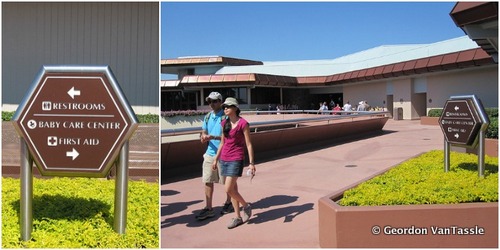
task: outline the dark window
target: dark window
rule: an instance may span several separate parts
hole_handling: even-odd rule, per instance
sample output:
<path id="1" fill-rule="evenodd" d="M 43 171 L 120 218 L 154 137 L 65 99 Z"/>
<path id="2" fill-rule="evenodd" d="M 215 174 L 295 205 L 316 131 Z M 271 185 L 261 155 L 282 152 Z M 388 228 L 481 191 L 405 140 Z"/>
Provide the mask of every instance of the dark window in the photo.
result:
<path id="1" fill-rule="evenodd" d="M 280 89 L 278 88 L 254 88 L 256 89 L 252 89 L 252 104 L 275 104 L 273 105 L 280 104 Z"/>
<path id="2" fill-rule="evenodd" d="M 223 96 L 224 100 L 228 97 L 233 97 L 237 99 L 240 105 L 241 104 L 248 104 L 247 94 L 247 90 L 248 91 L 246 87 L 241 87 L 239 88 L 205 88 L 203 92 L 203 96 L 206 97 L 212 92 L 218 92 Z"/>

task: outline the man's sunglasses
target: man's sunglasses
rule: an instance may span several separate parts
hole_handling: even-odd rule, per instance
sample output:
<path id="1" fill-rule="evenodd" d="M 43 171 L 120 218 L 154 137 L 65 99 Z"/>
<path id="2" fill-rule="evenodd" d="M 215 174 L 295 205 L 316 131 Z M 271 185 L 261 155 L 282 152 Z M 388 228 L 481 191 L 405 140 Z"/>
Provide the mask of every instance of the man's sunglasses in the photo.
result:
<path id="1" fill-rule="evenodd" d="M 220 102 L 221 101 L 217 99 L 218 100 L 210 100 L 206 101 L 209 103 L 207 104 L 216 103 Z"/>

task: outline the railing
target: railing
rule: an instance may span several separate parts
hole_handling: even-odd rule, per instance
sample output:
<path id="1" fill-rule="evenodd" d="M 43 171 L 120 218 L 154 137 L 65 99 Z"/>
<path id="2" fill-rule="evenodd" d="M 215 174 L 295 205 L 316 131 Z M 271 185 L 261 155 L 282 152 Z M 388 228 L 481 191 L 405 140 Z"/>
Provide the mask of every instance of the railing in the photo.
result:
<path id="1" fill-rule="evenodd" d="M 325 114 L 324 116 L 304 118 L 288 119 L 267 121 L 249 122 L 252 129 L 256 129 L 252 132 L 258 132 L 258 128 L 267 127 L 286 125 L 294 125 L 297 127 L 303 123 L 317 122 L 328 121 L 328 123 L 333 120 L 351 119 L 363 117 L 382 116 L 386 116 L 390 115 L 390 111 L 333 111 L 329 110 L 318 112 L 318 110 L 284 110 L 282 111 L 242 111 L 240 115 L 251 114 L 259 115 L 268 114 L 314 114 Z M 186 127 L 188 128 L 164 129 L 161 130 L 161 137 L 193 134 L 202 132 L 202 127 Z M 340 115 L 331 115 L 335 113 Z"/>

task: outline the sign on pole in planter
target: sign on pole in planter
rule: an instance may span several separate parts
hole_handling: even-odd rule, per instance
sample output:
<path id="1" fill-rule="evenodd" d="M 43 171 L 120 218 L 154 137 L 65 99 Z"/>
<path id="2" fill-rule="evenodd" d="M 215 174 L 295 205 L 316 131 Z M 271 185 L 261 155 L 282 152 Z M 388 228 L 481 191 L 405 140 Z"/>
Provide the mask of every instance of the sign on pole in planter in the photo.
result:
<path id="1" fill-rule="evenodd" d="M 479 161 L 479 175 L 484 176 L 484 143 L 485 133 L 489 123 L 489 119 L 480 100 L 474 95 L 468 95 L 466 96 L 453 96 L 446 102 L 441 116 L 439 119 L 439 124 L 443 132 L 445 140 L 445 171 L 449 171 L 449 153 L 451 145 L 460 147 L 475 148 L 479 145 L 478 153 Z"/>
<path id="2" fill-rule="evenodd" d="M 134 113 L 109 67 L 105 66 L 44 66 L 34 80 L 14 116 L 14 125 L 21 137 L 21 171 L 22 187 L 21 212 L 22 216 L 23 239 L 29 238 L 31 227 L 27 229 L 31 222 L 32 175 L 31 169 L 33 160 L 43 176 L 96 177 L 106 177 L 114 163 L 117 167 L 115 203 L 122 203 L 115 207 L 115 221 L 127 219 L 122 215 L 117 216 L 117 210 L 125 210 L 120 212 L 126 214 L 126 190 L 128 178 L 128 140 L 138 126 L 138 121 Z M 115 231 L 124 231 L 124 227 L 118 230 L 115 222 Z"/>
<path id="3" fill-rule="evenodd" d="M 42 175 L 59 176 L 106 177 L 123 144 L 131 135 L 137 126 L 137 121 L 108 67 L 44 67 L 27 98 L 20 106 L 14 124 L 21 135 L 27 143 L 34 160 Z"/>

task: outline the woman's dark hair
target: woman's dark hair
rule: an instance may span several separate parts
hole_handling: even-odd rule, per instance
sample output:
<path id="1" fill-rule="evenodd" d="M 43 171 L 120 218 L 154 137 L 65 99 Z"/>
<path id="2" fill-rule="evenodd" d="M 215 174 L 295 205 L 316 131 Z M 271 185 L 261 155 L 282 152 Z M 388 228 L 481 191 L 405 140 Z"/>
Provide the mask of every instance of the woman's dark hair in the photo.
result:
<path id="1" fill-rule="evenodd" d="M 226 121 L 223 128 L 223 132 L 225 137 L 229 137 L 229 133 L 231 129 L 231 123 L 229 117 L 226 117 L 225 119 Z M 242 111 L 238 108 L 237 107 L 236 114 L 238 116 L 239 118 L 239 116 L 241 112 Z"/>

